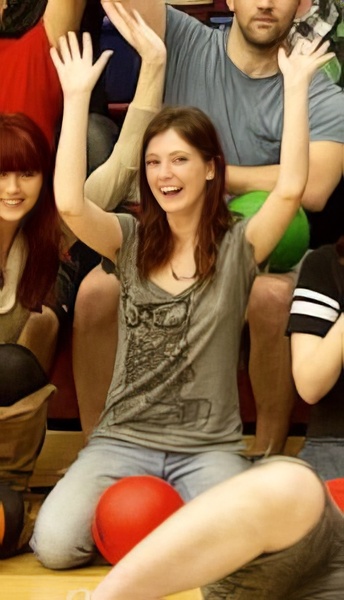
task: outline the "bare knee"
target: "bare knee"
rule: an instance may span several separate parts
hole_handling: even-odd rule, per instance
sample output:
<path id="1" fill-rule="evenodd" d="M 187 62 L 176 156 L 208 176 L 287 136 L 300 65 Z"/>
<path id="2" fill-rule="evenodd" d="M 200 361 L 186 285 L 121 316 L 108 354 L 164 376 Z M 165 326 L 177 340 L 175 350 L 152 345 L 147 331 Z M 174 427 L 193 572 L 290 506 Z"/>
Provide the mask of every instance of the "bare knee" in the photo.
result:
<path id="1" fill-rule="evenodd" d="M 262 275 L 257 277 L 252 288 L 249 300 L 247 315 L 249 323 L 253 320 L 268 320 L 271 325 L 274 321 L 279 322 L 288 317 L 293 292 L 295 284 L 294 277 L 287 275 Z"/>
<path id="2" fill-rule="evenodd" d="M 42 306 L 42 312 L 31 312 L 27 321 L 19 338 L 18 342 L 19 344 L 21 338 L 25 333 L 27 329 L 32 336 L 39 335 L 48 336 L 52 339 L 57 337 L 59 327 L 59 323 L 58 318 L 55 312 L 50 308 L 46 306 Z"/>
<path id="3" fill-rule="evenodd" d="M 116 322 L 119 296 L 119 283 L 115 276 L 104 272 L 102 268 L 98 266 L 89 273 L 84 279 L 81 284 L 76 298 L 74 320 L 74 328 L 88 331 L 93 327 L 103 327 L 109 324 Z"/>
<path id="4" fill-rule="evenodd" d="M 277 461 L 264 464 L 257 468 L 257 473 L 252 476 L 257 484 L 256 499 L 258 503 L 260 490 L 262 494 L 260 501 L 264 501 L 267 508 L 267 517 L 271 527 L 274 514 L 281 524 L 274 535 L 278 538 L 282 535 L 285 543 L 290 534 L 291 539 L 287 540 L 287 545 L 296 542 L 313 528 L 323 513 L 325 502 L 325 492 L 323 484 L 318 477 L 307 465 L 290 461 Z M 289 505 L 291 510 L 287 510 Z"/>
<path id="5" fill-rule="evenodd" d="M 29 349 L 37 358 L 45 372 L 49 372 L 54 357 L 59 327 L 59 322 L 57 316 L 53 310 L 46 306 L 42 306 L 42 313 L 31 312 L 19 337 L 17 343 Z"/>

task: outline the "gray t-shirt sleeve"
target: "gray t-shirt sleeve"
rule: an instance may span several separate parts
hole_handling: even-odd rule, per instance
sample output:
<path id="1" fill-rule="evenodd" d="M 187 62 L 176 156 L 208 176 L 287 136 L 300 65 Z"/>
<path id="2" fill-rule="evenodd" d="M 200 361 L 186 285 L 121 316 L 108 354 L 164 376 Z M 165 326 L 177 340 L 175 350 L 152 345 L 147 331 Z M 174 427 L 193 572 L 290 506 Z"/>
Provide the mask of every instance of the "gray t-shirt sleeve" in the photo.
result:
<path id="1" fill-rule="evenodd" d="M 309 94 L 309 107 L 310 137 L 311 141 L 332 141 L 340 143 L 344 143 L 344 95 L 343 90 L 329 80 L 327 76 L 320 70 L 315 76 L 310 87 Z"/>

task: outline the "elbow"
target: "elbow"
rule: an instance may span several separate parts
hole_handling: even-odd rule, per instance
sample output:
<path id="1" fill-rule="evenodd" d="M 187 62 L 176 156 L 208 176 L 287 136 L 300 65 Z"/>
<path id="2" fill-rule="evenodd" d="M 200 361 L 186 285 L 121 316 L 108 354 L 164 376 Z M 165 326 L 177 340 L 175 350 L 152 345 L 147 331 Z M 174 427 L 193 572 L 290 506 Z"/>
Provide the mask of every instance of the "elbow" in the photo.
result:
<path id="1" fill-rule="evenodd" d="M 317 394 L 309 390 L 308 391 L 304 391 L 300 390 L 297 388 L 297 390 L 302 399 L 306 404 L 310 405 L 314 405 L 318 403 L 322 397 Z"/>
<path id="2" fill-rule="evenodd" d="M 310 193 L 305 193 L 302 199 L 302 207 L 306 210 L 310 212 L 321 212 L 325 208 L 328 198 L 327 194 L 314 193 L 308 194 Z"/>
<path id="3" fill-rule="evenodd" d="M 69 207 L 58 206 L 57 204 L 57 209 L 59 214 L 61 218 L 65 221 L 69 220 L 71 218 L 80 216 L 81 213 L 76 211 Z"/>
<path id="4" fill-rule="evenodd" d="M 314 388 L 311 381 L 303 381 L 305 380 L 300 381 L 297 376 L 294 375 L 294 380 L 297 391 L 302 400 L 309 405 L 315 405 L 320 401 L 323 396 L 318 388 Z"/>
<path id="5" fill-rule="evenodd" d="M 342 175 L 342 171 L 335 177 L 331 178 L 331 180 L 316 181 L 314 177 L 312 184 L 308 182 L 302 198 L 302 204 L 303 208 L 311 212 L 321 212 L 325 207 L 328 200 L 340 182 Z"/>
<path id="6" fill-rule="evenodd" d="M 310 374 L 307 376 L 302 368 L 302 372 L 301 372 L 293 366 L 292 373 L 297 392 L 304 402 L 311 405 L 318 403 L 323 396 L 321 386 L 314 383 L 314 378 Z"/>

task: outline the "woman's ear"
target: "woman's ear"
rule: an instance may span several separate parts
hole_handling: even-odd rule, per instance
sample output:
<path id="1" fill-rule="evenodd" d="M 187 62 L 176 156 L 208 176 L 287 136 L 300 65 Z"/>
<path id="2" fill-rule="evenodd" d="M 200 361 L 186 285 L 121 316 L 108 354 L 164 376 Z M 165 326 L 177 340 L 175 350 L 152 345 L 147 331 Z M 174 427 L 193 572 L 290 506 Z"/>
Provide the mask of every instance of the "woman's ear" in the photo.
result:
<path id="1" fill-rule="evenodd" d="M 296 17 L 299 18 L 306 14 L 310 9 L 312 7 L 313 1 L 314 0 L 299 0 L 299 5 L 297 10 Z"/>
<path id="2" fill-rule="evenodd" d="M 213 158 L 208 164 L 208 168 L 206 176 L 206 180 L 209 180 L 207 181 L 214 179 L 215 173 L 215 164 Z"/>

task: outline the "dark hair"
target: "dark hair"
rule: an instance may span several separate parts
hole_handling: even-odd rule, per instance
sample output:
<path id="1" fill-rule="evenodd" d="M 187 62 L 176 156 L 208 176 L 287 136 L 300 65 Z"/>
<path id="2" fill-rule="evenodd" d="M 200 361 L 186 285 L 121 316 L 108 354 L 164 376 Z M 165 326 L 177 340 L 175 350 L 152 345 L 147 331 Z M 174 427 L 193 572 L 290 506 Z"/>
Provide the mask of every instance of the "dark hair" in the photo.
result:
<path id="1" fill-rule="evenodd" d="M 40 310 L 43 302 L 51 291 L 56 278 L 59 262 L 59 254 L 61 239 L 60 221 L 54 201 L 52 183 L 52 177 L 54 165 L 52 152 L 45 136 L 39 127 L 28 117 L 21 113 L 8 114 L 0 113 L 0 171 L 4 172 L 25 171 L 36 171 L 42 173 L 43 181 L 39 197 L 34 207 L 25 217 L 19 226 L 25 237 L 28 249 L 28 255 L 22 276 L 18 286 L 17 295 L 18 299 L 23 306 L 31 310 Z"/>
<path id="2" fill-rule="evenodd" d="M 138 213 L 140 223 L 139 228 L 139 244 L 137 262 L 139 272 L 142 277 L 146 277 L 155 269 L 168 263 L 173 251 L 173 237 L 164 212 L 156 200 L 149 186 L 146 175 L 145 155 L 149 142 L 157 135 L 171 129 L 175 130 L 183 139 L 197 150 L 205 162 L 214 161 L 214 178 L 206 182 L 205 199 L 197 233 L 197 245 L 195 251 L 195 258 L 197 273 L 201 279 L 214 274 L 219 243 L 231 224 L 231 217 L 224 200 L 225 160 L 219 139 L 214 126 L 208 117 L 199 109 L 192 107 L 166 107 L 160 111 L 148 126 L 144 135 L 141 152 L 140 171 L 140 206 Z"/>

